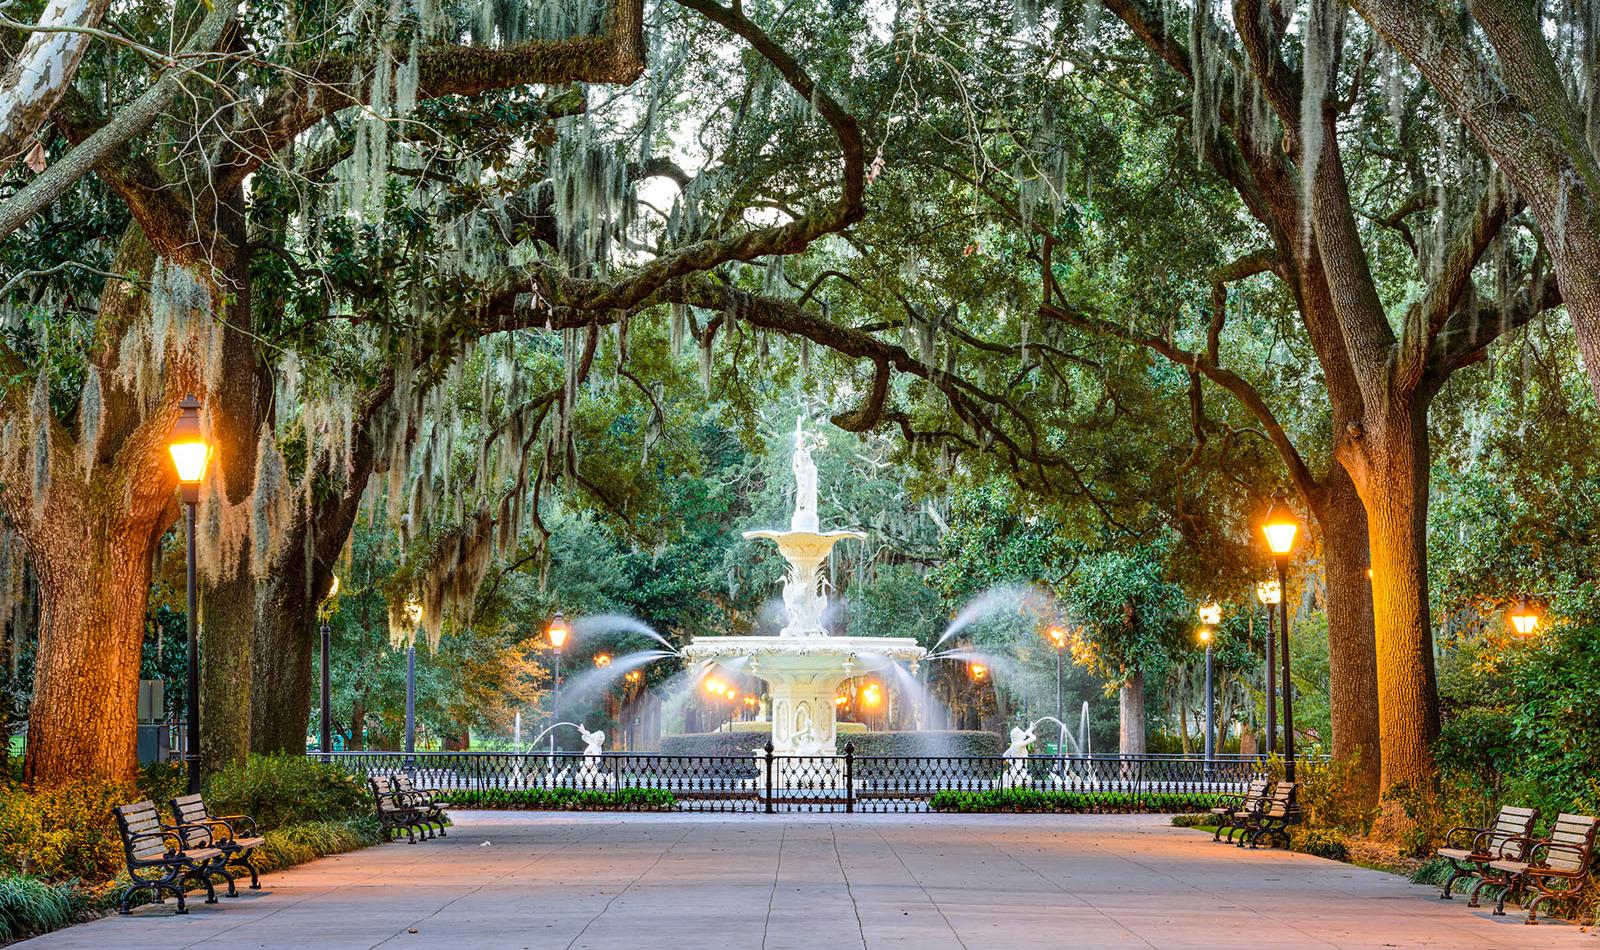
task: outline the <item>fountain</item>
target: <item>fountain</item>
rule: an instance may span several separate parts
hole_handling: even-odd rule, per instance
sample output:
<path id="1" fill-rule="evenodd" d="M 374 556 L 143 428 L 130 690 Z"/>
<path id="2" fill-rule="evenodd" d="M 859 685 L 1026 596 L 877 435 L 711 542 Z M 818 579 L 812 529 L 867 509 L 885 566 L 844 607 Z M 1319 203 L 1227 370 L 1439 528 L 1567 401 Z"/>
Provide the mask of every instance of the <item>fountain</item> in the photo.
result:
<path id="1" fill-rule="evenodd" d="M 786 623 L 777 636 L 697 637 L 683 650 L 683 657 L 702 664 L 745 659 L 744 671 L 767 682 L 772 740 L 776 756 L 835 756 L 838 724 L 833 696 L 847 678 L 889 667 L 897 660 L 917 663 L 926 652 L 913 638 L 835 637 L 822 624 L 829 598 L 819 587 L 818 569 L 839 540 L 866 538 L 858 531 L 821 532 L 817 513 L 818 485 L 810 435 L 803 430 L 803 418 L 797 420 L 793 464 L 796 486 L 794 511 L 788 531 L 749 531 L 743 537 L 772 540 L 790 566 L 782 589 Z"/>

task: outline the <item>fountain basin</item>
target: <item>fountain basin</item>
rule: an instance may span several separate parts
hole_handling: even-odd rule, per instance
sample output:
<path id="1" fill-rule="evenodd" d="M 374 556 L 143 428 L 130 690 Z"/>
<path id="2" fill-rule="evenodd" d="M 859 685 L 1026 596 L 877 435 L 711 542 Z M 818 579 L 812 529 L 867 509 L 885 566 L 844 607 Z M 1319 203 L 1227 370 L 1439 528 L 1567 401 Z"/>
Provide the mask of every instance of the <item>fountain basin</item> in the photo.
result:
<path id="1" fill-rule="evenodd" d="M 852 677 L 886 668 L 894 661 L 919 661 L 927 652 L 913 638 L 847 637 L 738 636 L 734 637 L 696 638 L 682 653 L 690 661 L 747 660 L 739 669 L 767 682 L 773 744 L 776 755 L 835 755 L 838 730 L 834 698 L 841 683 Z"/>

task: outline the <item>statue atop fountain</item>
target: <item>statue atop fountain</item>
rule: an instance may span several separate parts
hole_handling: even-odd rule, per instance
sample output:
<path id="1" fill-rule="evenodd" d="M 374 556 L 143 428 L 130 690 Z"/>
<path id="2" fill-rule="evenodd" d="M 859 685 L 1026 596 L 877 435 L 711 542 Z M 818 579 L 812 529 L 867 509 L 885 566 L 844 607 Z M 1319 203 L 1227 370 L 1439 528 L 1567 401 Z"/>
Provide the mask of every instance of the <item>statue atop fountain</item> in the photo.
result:
<path id="1" fill-rule="evenodd" d="M 847 539 L 865 540 L 866 534 L 854 531 L 821 531 L 818 513 L 819 487 L 814 450 L 823 446 L 819 434 L 806 432 L 803 415 L 796 421 L 792 466 L 795 482 L 794 507 L 788 530 L 745 531 L 744 538 L 772 540 L 789 565 L 782 588 L 785 624 L 777 636 L 696 637 L 683 652 L 684 657 L 711 665 L 721 659 L 748 659 L 745 671 L 765 681 L 773 747 L 778 756 L 832 757 L 837 752 L 834 694 L 845 679 L 900 661 L 915 661 L 926 653 L 912 638 L 833 636 L 823 624 L 829 602 L 818 571 L 836 544 Z M 773 781 L 782 783 L 789 781 L 781 767 Z"/>

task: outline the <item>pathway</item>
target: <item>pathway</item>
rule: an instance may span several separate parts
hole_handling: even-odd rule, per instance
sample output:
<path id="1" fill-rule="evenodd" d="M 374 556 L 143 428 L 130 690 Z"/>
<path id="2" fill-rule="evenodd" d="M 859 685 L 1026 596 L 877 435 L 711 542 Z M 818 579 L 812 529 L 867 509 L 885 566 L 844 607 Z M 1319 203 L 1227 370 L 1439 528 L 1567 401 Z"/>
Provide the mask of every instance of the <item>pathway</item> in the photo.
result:
<path id="1" fill-rule="evenodd" d="M 1469 950 L 1600 946 L 1595 937 L 1561 922 L 1525 927 L 1518 913 L 1499 919 L 1385 874 L 1292 853 L 1240 850 L 1210 843 L 1209 837 L 1142 816 L 744 815 L 554 814 L 461 812 L 448 838 L 412 845 L 400 842 L 270 875 L 263 890 L 179 917 L 156 905 L 26 942 L 30 950 L 178 948 L 392 948 L 396 950 L 507 948 L 683 948 L 687 950 L 807 948 L 811 950 L 1074 948 L 1442 948 Z"/>

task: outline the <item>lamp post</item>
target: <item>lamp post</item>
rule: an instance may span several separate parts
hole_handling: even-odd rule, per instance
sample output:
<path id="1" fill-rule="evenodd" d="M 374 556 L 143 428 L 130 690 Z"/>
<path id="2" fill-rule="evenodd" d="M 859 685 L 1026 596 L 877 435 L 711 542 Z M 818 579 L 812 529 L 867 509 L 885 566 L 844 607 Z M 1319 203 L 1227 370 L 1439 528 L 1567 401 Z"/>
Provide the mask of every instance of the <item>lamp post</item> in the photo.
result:
<path id="1" fill-rule="evenodd" d="M 331 686 L 330 663 L 331 641 L 330 619 L 335 596 L 339 589 L 339 578 L 332 574 L 330 588 L 319 611 L 320 619 L 320 715 L 319 750 L 325 755 L 331 751 Z"/>
<path id="2" fill-rule="evenodd" d="M 1049 628 L 1048 634 L 1055 648 L 1056 654 L 1056 703 L 1055 716 L 1058 727 L 1058 774 L 1064 774 L 1064 752 L 1065 738 L 1063 676 L 1063 662 L 1064 650 L 1067 643 L 1066 631 L 1058 624 Z"/>
<path id="3" fill-rule="evenodd" d="M 1275 642 L 1274 606 L 1281 601 L 1281 585 L 1276 581 L 1264 581 L 1257 584 L 1257 598 L 1266 608 L 1268 628 L 1265 640 L 1266 694 L 1265 710 L 1266 718 L 1267 754 L 1276 752 L 1276 729 Z"/>
<path id="4" fill-rule="evenodd" d="M 1287 495 L 1279 492 L 1263 521 L 1262 530 L 1275 561 L 1279 592 L 1279 621 L 1284 702 L 1285 776 L 1288 781 L 1295 780 L 1295 757 L 1292 700 L 1292 691 L 1286 587 L 1286 568 L 1293 549 L 1299 525 L 1288 504 Z"/>
<path id="5" fill-rule="evenodd" d="M 1509 613 L 1509 621 L 1515 633 L 1520 637 L 1532 637 L 1537 631 L 1540 624 L 1539 613 L 1528 597 L 1524 594 Z"/>
<path id="6" fill-rule="evenodd" d="M 171 431 L 168 448 L 176 470 L 185 512 L 186 547 L 187 679 L 186 701 L 188 721 L 186 727 L 185 754 L 188 794 L 198 794 L 201 790 L 200 749 L 199 652 L 196 618 L 197 586 L 196 561 L 196 513 L 200 487 L 211 453 L 201 428 L 199 400 L 190 393 L 180 402 L 180 411 Z"/>
<path id="7" fill-rule="evenodd" d="M 1221 616 L 1221 608 L 1219 604 L 1212 603 L 1200 606 L 1199 614 L 1202 626 L 1199 631 L 1199 637 L 1205 648 L 1205 694 L 1206 698 L 1205 719 L 1204 754 L 1206 775 L 1210 777 L 1213 767 L 1215 741 L 1214 702 L 1214 672 L 1213 631 L 1216 625 L 1220 624 Z"/>
<path id="8" fill-rule="evenodd" d="M 549 742 L 549 771 L 553 774 L 554 769 L 555 743 L 555 727 L 559 720 L 559 708 L 561 684 L 561 663 L 562 649 L 569 636 L 570 631 L 561 611 L 557 611 L 547 627 L 546 634 L 554 652 L 554 686 L 552 696 L 552 706 Z"/>
<path id="9" fill-rule="evenodd" d="M 407 617 L 414 632 L 407 648 L 407 658 L 404 737 L 405 764 L 407 769 L 415 768 L 415 644 L 417 634 L 421 632 L 422 605 L 417 600 L 413 599 L 407 602 L 405 609 Z"/>

